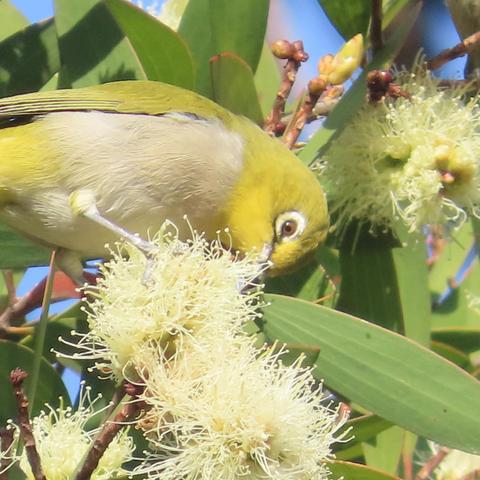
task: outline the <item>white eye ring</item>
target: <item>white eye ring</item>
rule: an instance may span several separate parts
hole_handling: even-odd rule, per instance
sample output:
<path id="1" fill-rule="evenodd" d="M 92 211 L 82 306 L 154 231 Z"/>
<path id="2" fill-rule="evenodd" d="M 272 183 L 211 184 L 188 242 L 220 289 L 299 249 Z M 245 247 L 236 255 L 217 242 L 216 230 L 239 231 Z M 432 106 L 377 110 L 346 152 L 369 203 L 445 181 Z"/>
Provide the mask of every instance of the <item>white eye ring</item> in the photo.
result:
<path id="1" fill-rule="evenodd" d="M 279 214 L 275 221 L 275 232 L 277 240 L 281 242 L 288 242 L 297 239 L 304 232 L 307 222 L 305 216 L 299 212 L 295 211 L 290 211 Z M 291 230 L 291 233 L 288 231 Z"/>

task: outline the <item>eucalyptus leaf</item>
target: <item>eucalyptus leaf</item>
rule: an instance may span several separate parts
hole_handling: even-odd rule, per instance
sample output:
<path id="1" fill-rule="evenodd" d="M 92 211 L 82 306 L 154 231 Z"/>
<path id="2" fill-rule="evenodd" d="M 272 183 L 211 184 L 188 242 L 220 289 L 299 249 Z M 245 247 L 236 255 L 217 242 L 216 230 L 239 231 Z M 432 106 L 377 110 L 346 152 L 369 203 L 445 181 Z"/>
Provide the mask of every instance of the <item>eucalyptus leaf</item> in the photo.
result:
<path id="1" fill-rule="evenodd" d="M 60 68 L 60 61 L 55 24 L 52 18 L 32 25 L 10 36 L 0 43 L 0 97 L 36 91 L 40 89 Z"/>
<path id="2" fill-rule="evenodd" d="M 37 245 L 16 233 L 5 225 L 0 223 L 0 268 L 13 269 L 25 268 L 29 266 L 42 265 L 48 264 L 51 253 L 49 249 Z"/>
<path id="3" fill-rule="evenodd" d="M 329 463 L 329 468 L 334 476 L 343 476 L 347 480 L 401 480 L 397 477 L 389 474 L 380 470 L 355 463 L 340 461 Z"/>
<path id="4" fill-rule="evenodd" d="M 84 0 L 80 2 L 73 2 L 69 0 L 55 0 L 55 20 L 58 31 L 60 49 L 63 61 L 59 81 L 60 87 L 78 87 L 120 80 L 135 79 L 150 79 L 192 88 L 194 83 L 192 59 L 185 42 L 173 31 L 140 8 L 125 0 Z"/>
<path id="5" fill-rule="evenodd" d="M 0 41 L 2 41 L 6 38 L 22 29 L 27 27 L 30 24 L 23 14 L 14 6 L 10 0 L 0 0 Z"/>
<path id="6" fill-rule="evenodd" d="M 209 62 L 211 57 L 227 51 L 234 53 L 242 58 L 251 68 L 254 73 L 257 68 L 263 45 L 268 13 L 269 0 L 231 0 L 227 2 L 220 0 L 190 0 L 183 14 L 178 32 L 186 41 L 189 46 L 194 58 L 197 79 L 196 90 L 207 97 L 213 98 L 212 80 Z"/>
<path id="7" fill-rule="evenodd" d="M 215 56 L 210 59 L 213 93 L 213 99 L 219 104 L 236 114 L 245 116 L 259 125 L 263 124 L 263 116 L 257 95 L 254 83 L 254 78 L 250 66 L 238 56 L 230 52 L 226 52 Z"/>
<path id="8" fill-rule="evenodd" d="M 366 34 L 367 32 L 370 19 L 370 6 L 371 2 L 367 1 L 349 0 L 344 0 L 340 2 L 337 0 L 318 0 L 324 11 L 333 25 L 346 41 L 358 33 Z"/>
<path id="9" fill-rule="evenodd" d="M 26 347 L 6 340 L 0 340 L 0 390 L 2 393 L 2 400 L 0 403 L 0 425 L 4 425 L 7 420 L 11 418 L 15 418 L 17 414 L 17 409 L 9 379 L 10 371 L 18 367 L 30 373 L 33 362 L 33 351 Z M 61 378 L 52 366 L 44 358 L 40 365 L 40 369 L 39 380 L 32 412 L 37 415 L 47 401 L 53 407 L 58 405 L 60 395 L 64 400 L 64 405 L 69 405 L 69 397 Z M 31 380 L 27 377 L 25 384 L 24 391 L 27 391 Z"/>
<path id="10" fill-rule="evenodd" d="M 480 394 L 480 383 L 459 368 L 411 340 L 355 317 L 301 300 L 275 295 L 268 295 L 269 306 L 265 308 L 262 329 L 267 338 L 272 341 L 320 346 L 320 351 L 314 372 L 317 377 L 325 380 L 326 385 L 368 410 L 406 429 L 444 445 L 474 453 L 480 453 L 480 405 L 478 401 Z"/>

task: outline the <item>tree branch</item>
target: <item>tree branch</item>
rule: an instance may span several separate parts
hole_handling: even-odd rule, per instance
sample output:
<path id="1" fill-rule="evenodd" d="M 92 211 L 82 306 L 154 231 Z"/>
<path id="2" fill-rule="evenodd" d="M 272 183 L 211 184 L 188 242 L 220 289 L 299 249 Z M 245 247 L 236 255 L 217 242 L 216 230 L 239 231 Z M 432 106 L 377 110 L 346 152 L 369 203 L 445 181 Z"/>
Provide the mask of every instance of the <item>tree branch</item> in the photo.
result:
<path id="1" fill-rule="evenodd" d="M 284 68 L 280 86 L 273 104 L 271 112 L 265 121 L 263 129 L 272 136 L 275 136 L 283 133 L 285 126 L 281 121 L 283 115 L 285 111 L 285 104 L 296 78 L 297 73 L 301 63 L 307 61 L 310 56 L 304 51 L 303 42 L 299 40 L 292 43 L 282 40 L 272 44 L 272 52 L 277 58 L 286 59 L 287 62 Z"/>
<path id="2" fill-rule="evenodd" d="M 439 68 L 445 64 L 455 59 L 463 56 L 469 53 L 470 49 L 480 43 L 480 30 L 465 39 L 460 43 L 451 48 L 443 50 L 437 55 L 431 59 L 427 63 L 427 68 L 431 70 L 435 70 Z"/>
<path id="3" fill-rule="evenodd" d="M 436 454 L 432 456 L 417 474 L 415 477 L 415 480 L 427 480 L 431 475 L 435 469 L 450 451 L 448 448 L 442 447 Z"/>
<path id="4" fill-rule="evenodd" d="M 144 406 L 143 402 L 139 402 L 136 398 L 142 393 L 143 388 L 126 382 L 124 389 L 127 395 L 133 396 L 133 401 L 126 403 L 120 412 L 115 415 L 112 421 L 106 421 L 96 438 L 86 457 L 84 462 L 77 474 L 74 480 L 89 480 L 97 467 L 101 458 L 112 441 L 115 437 L 125 426 L 125 423 L 135 418 Z"/>
<path id="5" fill-rule="evenodd" d="M 17 405 L 18 415 L 18 423 L 21 437 L 24 443 L 27 458 L 31 467 L 32 473 L 35 480 L 47 480 L 42 470 L 40 457 L 38 453 L 28 412 L 28 400 L 23 391 L 22 386 L 24 381 L 28 375 L 25 371 L 18 368 L 11 371 L 10 376 L 10 380 Z"/>

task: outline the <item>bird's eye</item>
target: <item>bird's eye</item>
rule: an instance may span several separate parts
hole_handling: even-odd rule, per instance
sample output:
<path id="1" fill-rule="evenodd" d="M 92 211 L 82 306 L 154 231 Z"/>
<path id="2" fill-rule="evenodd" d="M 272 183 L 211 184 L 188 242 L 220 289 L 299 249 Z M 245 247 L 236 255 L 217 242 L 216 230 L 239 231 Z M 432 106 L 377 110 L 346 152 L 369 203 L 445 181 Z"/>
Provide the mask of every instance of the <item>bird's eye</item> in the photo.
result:
<path id="1" fill-rule="evenodd" d="M 293 220 L 286 220 L 281 226 L 281 236 L 284 237 L 289 237 L 295 234 L 296 231 L 298 226 L 296 222 Z"/>
<path id="2" fill-rule="evenodd" d="M 306 224 L 306 220 L 304 216 L 300 213 L 296 211 L 289 211 L 281 214 L 276 218 L 275 225 L 275 232 L 276 236 L 279 241 L 289 241 L 293 240 L 302 234 L 305 228 Z"/>

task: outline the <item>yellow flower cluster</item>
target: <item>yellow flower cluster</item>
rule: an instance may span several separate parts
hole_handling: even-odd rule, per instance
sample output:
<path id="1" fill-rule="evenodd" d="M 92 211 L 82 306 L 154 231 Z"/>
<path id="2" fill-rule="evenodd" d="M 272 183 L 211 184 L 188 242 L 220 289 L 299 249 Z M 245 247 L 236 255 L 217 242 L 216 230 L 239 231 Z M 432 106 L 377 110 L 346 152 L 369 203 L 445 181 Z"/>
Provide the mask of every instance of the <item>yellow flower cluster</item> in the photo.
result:
<path id="1" fill-rule="evenodd" d="M 390 226 L 400 217 L 412 231 L 427 223 L 452 223 L 456 226 L 461 224 L 470 212 L 477 216 L 480 202 L 479 160 L 480 156 L 480 116 L 477 98 L 466 99 L 463 91 L 458 89 L 441 89 L 438 80 L 431 77 L 429 73 L 417 68 L 414 73 L 400 72 L 397 81 L 410 97 L 366 105 L 346 128 L 319 164 L 337 225 L 342 227 L 352 219 L 369 222 L 377 226 Z"/>
<path id="2" fill-rule="evenodd" d="M 85 455 L 90 449 L 100 429 L 98 428 L 92 429 L 89 425 L 94 417 L 100 415 L 103 410 L 96 408 L 95 404 L 101 397 L 91 400 L 90 395 L 90 388 L 82 386 L 80 397 L 79 407 L 75 410 L 70 407 L 62 407 L 55 409 L 49 406 L 32 420 L 32 430 L 43 471 L 48 480 L 63 480 L 73 478 L 76 470 L 80 465 Z M 129 473 L 121 467 L 131 459 L 135 447 L 132 440 L 125 429 L 114 438 L 101 458 L 98 465 L 91 476 L 92 480 L 108 480 L 125 476 Z M 18 461 L 20 468 L 28 480 L 34 480 L 34 476 L 25 450 L 18 456 L 14 455 L 9 459 L 14 462 Z M 12 446 L 17 448 L 17 441 Z"/>
<path id="3" fill-rule="evenodd" d="M 143 387 L 142 401 L 146 408 L 135 426 L 145 434 L 150 446 L 147 456 L 132 473 L 155 479 L 195 479 L 199 480 L 238 479 L 323 480 L 329 476 L 326 461 L 332 457 L 331 445 L 344 421 L 329 405 L 323 405 L 324 399 L 309 369 L 302 367 L 300 361 L 287 367 L 281 363 L 282 351 L 255 347 L 254 339 L 244 332 L 245 324 L 257 318 L 261 289 L 253 283 L 265 267 L 253 256 L 235 257 L 218 242 L 208 243 L 193 231 L 193 239 L 186 243 L 179 240 L 176 234 L 161 234 L 153 241 L 156 251 L 148 283 L 144 281 L 146 259 L 133 247 L 123 246 L 102 269 L 104 277 L 95 288 L 88 288 L 90 300 L 87 310 L 90 332 L 81 336 L 79 357 L 95 359 L 98 369 L 119 379 L 124 378 Z"/>

